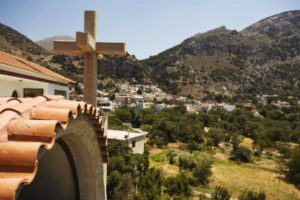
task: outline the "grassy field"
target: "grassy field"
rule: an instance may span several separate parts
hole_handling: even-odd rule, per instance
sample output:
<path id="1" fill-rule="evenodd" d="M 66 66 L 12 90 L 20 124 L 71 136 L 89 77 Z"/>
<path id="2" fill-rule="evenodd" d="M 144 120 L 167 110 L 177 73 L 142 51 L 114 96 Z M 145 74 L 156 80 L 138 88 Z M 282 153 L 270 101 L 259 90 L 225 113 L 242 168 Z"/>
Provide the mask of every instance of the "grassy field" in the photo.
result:
<path id="1" fill-rule="evenodd" d="M 204 193 L 208 193 L 212 191 L 214 187 L 218 185 L 227 188 L 233 196 L 237 197 L 246 190 L 265 191 L 268 200 L 293 200 L 300 199 L 300 191 L 295 186 L 284 181 L 284 176 L 279 172 L 280 164 L 271 159 L 266 158 L 266 157 L 255 159 L 250 163 L 237 163 L 228 159 L 231 148 L 229 147 L 225 147 L 222 149 L 216 149 L 214 153 L 210 152 L 214 160 L 212 167 L 213 176 L 211 176 L 209 185 L 205 187 L 201 186 L 193 188 L 195 194 Z M 162 149 L 150 149 L 150 166 L 160 169 L 164 177 L 175 176 L 179 171 L 177 164 L 170 165 L 168 162 L 167 154 L 171 151 L 178 155 L 190 153 L 186 150 L 184 144 L 176 143 L 177 144 L 172 144 Z"/>
<path id="2" fill-rule="evenodd" d="M 293 185 L 288 183 L 283 180 L 284 176 L 280 174 L 278 169 L 279 167 L 275 161 L 264 159 L 262 161 L 254 162 L 255 163 L 238 164 L 234 162 L 222 159 L 222 160 L 217 158 L 222 156 L 216 154 L 215 161 L 212 167 L 213 174 L 211 178 L 210 186 L 214 188 L 217 184 L 227 188 L 234 196 L 238 196 L 246 189 L 265 192 L 268 200 L 284 200 L 282 199 L 290 200 L 295 199 L 300 199 L 300 191 Z"/>

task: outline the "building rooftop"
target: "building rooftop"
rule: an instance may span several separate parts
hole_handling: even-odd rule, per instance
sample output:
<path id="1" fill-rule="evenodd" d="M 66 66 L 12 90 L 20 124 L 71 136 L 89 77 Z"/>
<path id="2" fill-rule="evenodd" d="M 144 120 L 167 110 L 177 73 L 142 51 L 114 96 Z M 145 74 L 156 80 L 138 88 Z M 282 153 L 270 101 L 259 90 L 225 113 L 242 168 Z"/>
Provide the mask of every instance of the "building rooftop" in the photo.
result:
<path id="1" fill-rule="evenodd" d="M 7 53 L 0 51 L 0 64 L 8 65 L 9 66 L 24 70 L 36 73 L 42 75 L 43 75 L 57 79 L 61 81 L 69 83 L 70 82 L 75 82 L 71 80 L 46 68 L 41 66 L 37 64 L 24 59 Z M 2 71 L 2 73 L 4 73 L 6 72 L 0 69 L 0 75 Z M 11 74 L 12 76 L 14 75 L 12 74 Z"/>
<path id="2" fill-rule="evenodd" d="M 72 101 L 64 99 L 62 96 L 49 96 L 44 95 L 33 98 L 0 98 L 0 184 L 0 199 L 15 199 L 16 192 L 21 185 L 31 183 L 36 174 L 38 166 L 38 160 L 43 152 L 49 150 L 54 146 L 56 138 L 59 138 L 71 121 L 83 115 L 92 123 L 95 128 L 102 156 L 102 161 L 107 163 L 108 159 L 107 140 L 104 132 L 103 121 L 101 117 L 96 112 L 95 108 L 83 102 Z"/>
<path id="3" fill-rule="evenodd" d="M 128 131 L 112 130 L 108 130 L 107 133 L 107 138 L 110 139 L 122 140 L 126 141 L 125 140 L 137 138 L 143 136 L 145 137 L 147 134 L 147 132 L 139 133 L 132 132 Z"/>

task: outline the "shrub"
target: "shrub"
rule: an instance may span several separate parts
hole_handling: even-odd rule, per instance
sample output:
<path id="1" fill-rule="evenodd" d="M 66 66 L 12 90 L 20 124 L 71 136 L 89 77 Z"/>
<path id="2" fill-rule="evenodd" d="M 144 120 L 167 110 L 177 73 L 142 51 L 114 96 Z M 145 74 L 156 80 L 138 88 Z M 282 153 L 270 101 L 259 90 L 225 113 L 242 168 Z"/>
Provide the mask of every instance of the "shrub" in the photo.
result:
<path id="1" fill-rule="evenodd" d="M 180 196 L 182 195 L 187 197 L 191 195 L 191 190 L 188 185 L 189 185 L 189 180 L 187 176 L 183 173 L 179 173 L 176 177 L 170 177 L 166 179 L 165 184 L 166 189 L 167 193 L 171 196 Z"/>
<path id="2" fill-rule="evenodd" d="M 197 162 L 195 168 L 193 170 L 193 175 L 197 180 L 199 184 L 205 185 L 209 182 L 208 178 L 212 175 L 211 166 L 213 162 L 211 158 L 203 155 Z"/>
<path id="3" fill-rule="evenodd" d="M 175 159 L 176 155 L 173 151 L 169 151 L 171 152 L 167 153 L 167 155 L 166 155 L 169 160 L 169 164 L 174 164 L 175 163 Z"/>
<path id="4" fill-rule="evenodd" d="M 245 147 L 241 146 L 243 147 L 238 147 L 238 149 L 237 150 L 233 150 L 231 153 L 231 159 L 236 160 L 238 160 L 244 162 L 249 162 L 251 158 L 250 149 L 249 149 L 246 147 Z"/>
<path id="5" fill-rule="evenodd" d="M 213 192 L 212 195 L 212 199 L 215 200 L 230 200 L 231 196 L 231 195 L 226 188 L 224 188 L 220 186 L 216 186 L 216 187 Z"/>
<path id="6" fill-rule="evenodd" d="M 185 155 L 181 155 L 180 157 L 179 155 L 179 164 L 180 168 L 184 169 L 188 169 L 191 170 L 195 167 L 195 163 L 193 161 L 190 157 Z"/>
<path id="7" fill-rule="evenodd" d="M 218 146 L 220 142 L 224 141 L 224 134 L 222 130 L 220 129 L 213 128 L 215 129 L 211 129 L 209 132 L 211 135 L 213 139 L 214 146 Z"/>
<path id="8" fill-rule="evenodd" d="M 240 195 L 238 199 L 241 200 L 265 200 L 266 198 L 266 196 L 264 192 L 258 192 L 260 193 L 253 191 L 244 191 L 243 194 Z"/>
<path id="9" fill-rule="evenodd" d="M 297 147 L 292 153 L 291 158 L 289 162 L 287 162 L 287 166 L 288 170 L 286 173 L 287 178 L 291 181 L 296 184 L 300 184 L 300 147 Z"/>
<path id="10" fill-rule="evenodd" d="M 195 151 L 199 150 L 199 146 L 198 143 L 193 140 L 191 142 L 190 140 L 187 146 L 187 147 L 191 153 L 194 151 Z"/>
<path id="11" fill-rule="evenodd" d="M 160 199 L 162 192 L 163 181 L 163 177 L 161 175 L 160 171 L 154 168 L 149 168 L 151 169 L 147 170 L 146 174 L 142 176 L 140 182 L 139 186 L 140 196 L 146 198 L 144 199 L 158 200 Z"/>

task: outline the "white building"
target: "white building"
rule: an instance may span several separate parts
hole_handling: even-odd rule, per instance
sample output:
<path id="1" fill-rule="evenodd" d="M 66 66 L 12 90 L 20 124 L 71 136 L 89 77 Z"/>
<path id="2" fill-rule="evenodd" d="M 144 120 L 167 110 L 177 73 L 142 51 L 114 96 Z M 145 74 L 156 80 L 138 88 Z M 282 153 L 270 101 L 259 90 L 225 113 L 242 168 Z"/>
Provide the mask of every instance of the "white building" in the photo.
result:
<path id="1" fill-rule="evenodd" d="M 111 130 L 107 130 L 107 137 L 109 140 L 112 139 L 121 141 L 127 143 L 130 148 L 132 148 L 133 153 L 142 154 L 144 153 L 144 148 L 145 140 L 144 140 L 147 134 L 147 132 L 140 133 L 136 133 L 128 131 Z"/>
<path id="2" fill-rule="evenodd" d="M 0 97 L 32 97 L 45 94 L 50 95 L 64 95 L 68 100 L 69 96 L 69 90 L 68 83 L 73 82 L 73 81 L 64 77 L 37 64 L 30 62 L 26 60 L 0 51 Z"/>

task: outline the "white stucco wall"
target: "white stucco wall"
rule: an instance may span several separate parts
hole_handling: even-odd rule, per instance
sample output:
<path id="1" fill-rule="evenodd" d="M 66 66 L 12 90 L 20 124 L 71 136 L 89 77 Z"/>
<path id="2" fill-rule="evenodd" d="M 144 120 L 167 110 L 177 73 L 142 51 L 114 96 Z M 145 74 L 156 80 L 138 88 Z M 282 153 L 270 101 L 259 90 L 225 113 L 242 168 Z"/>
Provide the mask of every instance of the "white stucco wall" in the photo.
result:
<path id="1" fill-rule="evenodd" d="M 67 92 L 67 98 L 69 98 L 69 88 L 66 86 L 57 85 L 43 82 L 39 81 L 32 80 L 15 77 L 4 75 L 0 75 L 0 96 L 3 97 L 11 97 L 14 90 L 16 90 L 18 94 L 18 97 L 23 97 L 23 89 L 26 88 L 36 88 L 42 89 L 44 90 L 44 94 L 54 95 L 54 90 L 63 90 Z"/>
<path id="2" fill-rule="evenodd" d="M 1 79 L 1 76 L 0 78 L 0 96 L 3 97 L 11 97 L 14 90 L 16 90 L 19 96 L 21 97 L 21 93 L 23 96 L 23 91 L 21 85 L 22 84 L 16 81 L 12 81 L 6 80 Z"/>
<path id="3" fill-rule="evenodd" d="M 49 95 L 53 95 L 55 94 L 54 91 L 57 90 L 61 90 L 66 91 L 66 93 L 67 97 L 65 98 L 69 99 L 69 88 L 66 86 L 51 84 L 49 82 L 48 87 L 48 93 Z"/>
<path id="4" fill-rule="evenodd" d="M 144 140 L 144 136 L 140 136 L 142 137 L 139 137 L 131 139 L 128 140 L 128 145 L 131 149 L 132 148 L 133 153 L 142 154 L 144 153 L 144 147 L 145 143 Z M 135 141 L 135 147 L 132 147 L 132 141 Z"/>

